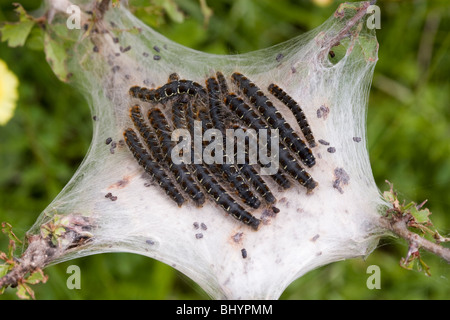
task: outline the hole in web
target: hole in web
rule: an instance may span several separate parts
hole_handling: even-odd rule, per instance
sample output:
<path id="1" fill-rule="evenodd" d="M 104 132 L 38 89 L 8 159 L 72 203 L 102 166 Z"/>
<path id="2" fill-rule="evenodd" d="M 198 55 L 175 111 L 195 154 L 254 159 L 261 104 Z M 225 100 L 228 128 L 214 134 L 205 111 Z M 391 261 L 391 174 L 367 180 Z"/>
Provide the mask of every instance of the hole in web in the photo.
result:
<path id="1" fill-rule="evenodd" d="M 337 64 L 345 57 L 349 43 L 349 41 L 347 40 L 341 40 L 340 42 L 336 44 L 332 47 L 331 48 L 328 53 L 328 60 L 332 65 L 336 65 Z"/>

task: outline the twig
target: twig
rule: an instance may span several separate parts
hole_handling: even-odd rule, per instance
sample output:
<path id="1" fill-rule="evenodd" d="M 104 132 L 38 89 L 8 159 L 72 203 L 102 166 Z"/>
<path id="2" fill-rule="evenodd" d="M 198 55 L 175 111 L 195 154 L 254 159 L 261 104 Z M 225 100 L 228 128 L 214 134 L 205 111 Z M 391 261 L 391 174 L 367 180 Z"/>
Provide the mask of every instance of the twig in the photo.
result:
<path id="1" fill-rule="evenodd" d="M 347 21 L 345 26 L 334 36 L 330 38 L 325 38 L 322 44 L 322 48 L 326 48 L 318 55 L 320 60 L 324 59 L 328 53 L 330 49 L 340 43 L 343 38 L 347 37 L 350 31 L 367 13 L 367 8 L 372 4 L 369 2 L 364 2 L 360 8 L 355 9 L 359 11 Z M 338 12 L 339 8 L 335 11 L 335 16 L 339 16 Z"/>
<path id="2" fill-rule="evenodd" d="M 29 245 L 20 260 L 8 274 L 0 278 L 0 288 L 9 286 L 14 287 L 29 273 L 31 273 L 39 269 L 42 269 L 56 256 L 58 249 L 50 246 L 49 241 L 45 240 L 40 237 L 33 237 Z"/>
<path id="3" fill-rule="evenodd" d="M 440 257 L 450 263 L 450 249 L 442 246 L 436 243 L 430 241 L 422 237 L 415 233 L 408 230 L 407 225 L 407 221 L 404 219 L 390 219 L 386 217 L 381 217 L 379 220 L 381 226 L 386 229 L 392 232 L 398 236 L 406 240 L 411 245 L 416 246 L 434 254 Z"/>

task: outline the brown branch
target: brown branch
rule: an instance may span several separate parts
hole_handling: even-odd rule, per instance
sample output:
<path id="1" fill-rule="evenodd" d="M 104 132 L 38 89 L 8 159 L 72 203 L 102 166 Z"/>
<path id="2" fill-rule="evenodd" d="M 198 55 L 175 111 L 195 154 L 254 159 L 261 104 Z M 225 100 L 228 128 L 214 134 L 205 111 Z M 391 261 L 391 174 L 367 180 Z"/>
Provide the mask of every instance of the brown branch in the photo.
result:
<path id="1" fill-rule="evenodd" d="M 333 44 L 340 42 L 350 31 L 367 13 L 367 9 L 370 5 L 370 3 L 366 1 L 361 7 L 357 9 L 358 11 L 352 18 L 348 20 L 345 27 L 334 37 L 330 39 L 330 43 Z"/>
<path id="2" fill-rule="evenodd" d="M 54 257 L 57 252 L 57 248 L 50 246 L 49 241 L 45 240 L 40 237 L 33 237 L 30 242 L 29 245 L 17 264 L 13 268 L 9 273 L 0 278 L 0 288 L 11 286 L 12 287 L 17 286 L 20 281 L 25 278 L 26 275 L 39 269 L 43 269 Z"/>
<path id="3" fill-rule="evenodd" d="M 438 256 L 450 263 L 450 249 L 428 240 L 411 231 L 407 227 L 407 220 L 399 218 L 394 218 L 390 219 L 386 217 L 379 218 L 380 226 L 392 232 L 396 235 L 406 240 L 410 245 L 416 247 L 421 248 Z"/>
<path id="4" fill-rule="evenodd" d="M 7 286 L 15 287 L 30 274 L 43 269 L 52 262 L 63 255 L 69 252 L 87 244 L 92 240 L 92 234 L 89 232 L 93 226 L 91 221 L 86 217 L 75 215 L 69 215 L 67 224 L 55 224 L 55 220 L 60 221 L 60 216 L 54 216 L 54 219 L 41 226 L 41 230 L 47 230 L 50 234 L 43 237 L 42 233 L 35 235 L 28 235 L 26 240 L 27 248 L 14 265 L 11 271 L 7 274 L 0 278 L 0 289 Z M 56 235 L 51 233 L 52 230 L 63 227 L 66 231 Z"/>
<path id="5" fill-rule="evenodd" d="M 325 38 L 322 43 L 322 48 L 325 48 L 318 55 L 320 60 L 326 59 L 325 58 L 331 48 L 339 44 L 341 40 L 349 35 L 351 30 L 356 24 L 360 23 L 361 19 L 367 14 L 367 9 L 372 3 L 367 1 L 368 2 L 363 2 L 361 7 L 356 9 L 357 10 L 356 14 L 349 19 L 346 23 L 344 27 L 334 36 L 330 38 Z M 343 18 L 339 12 L 339 7 L 335 12 L 335 17 L 339 17 Z"/>

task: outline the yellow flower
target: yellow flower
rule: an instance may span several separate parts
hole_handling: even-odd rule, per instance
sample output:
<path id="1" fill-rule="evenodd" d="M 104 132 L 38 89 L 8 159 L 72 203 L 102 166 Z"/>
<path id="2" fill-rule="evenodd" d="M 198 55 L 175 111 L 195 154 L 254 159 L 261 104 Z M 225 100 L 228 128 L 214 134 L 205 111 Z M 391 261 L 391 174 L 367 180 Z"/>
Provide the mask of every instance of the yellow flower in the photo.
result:
<path id="1" fill-rule="evenodd" d="M 19 82 L 15 74 L 10 71 L 4 61 L 0 60 L 0 125 L 4 125 L 12 118 L 18 97 L 18 84 Z"/>
<path id="2" fill-rule="evenodd" d="M 320 7 L 326 7 L 330 5 L 331 3 L 332 5 L 333 0 L 313 0 L 313 3 Z"/>

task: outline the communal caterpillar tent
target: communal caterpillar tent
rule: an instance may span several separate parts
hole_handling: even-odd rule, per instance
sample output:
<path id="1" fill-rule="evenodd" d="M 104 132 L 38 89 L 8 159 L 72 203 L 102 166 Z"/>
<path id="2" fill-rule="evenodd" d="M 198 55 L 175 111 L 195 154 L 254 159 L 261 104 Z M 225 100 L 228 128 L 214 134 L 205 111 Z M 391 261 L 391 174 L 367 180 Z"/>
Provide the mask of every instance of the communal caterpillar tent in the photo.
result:
<path id="1" fill-rule="evenodd" d="M 54 51 L 63 53 L 52 65 L 57 75 L 83 92 L 91 107 L 94 131 L 90 149 L 75 175 L 29 230 L 27 238 L 28 248 L 22 260 L 24 264 L 33 263 L 39 268 L 78 257 L 105 252 L 130 252 L 148 256 L 172 266 L 199 284 L 214 299 L 276 299 L 291 282 L 314 268 L 339 260 L 369 255 L 385 231 L 377 223 L 380 210 L 387 205 L 381 197 L 372 175 L 366 144 L 365 122 L 368 93 L 377 57 L 378 44 L 374 32 L 366 24 L 369 2 L 342 4 L 331 17 L 315 30 L 273 47 L 239 55 L 212 55 L 186 48 L 165 38 L 135 18 L 124 5 L 110 7 L 109 2 L 49 1 L 45 35 L 46 43 Z M 227 129 L 278 129 L 280 171 L 271 175 L 259 175 L 262 165 L 189 163 L 185 166 L 175 166 L 167 159 L 176 141 L 169 140 L 174 129 L 183 128 L 193 133 L 194 121 L 200 121 L 201 133 L 213 128 L 221 132 Z M 81 8 L 81 30 L 67 28 L 67 7 L 73 4 Z M 334 46 L 344 53 L 338 61 L 332 62 L 327 57 Z M 203 151 L 209 145 L 202 144 L 197 150 Z M 258 147 L 270 147 L 268 141 Z"/>

